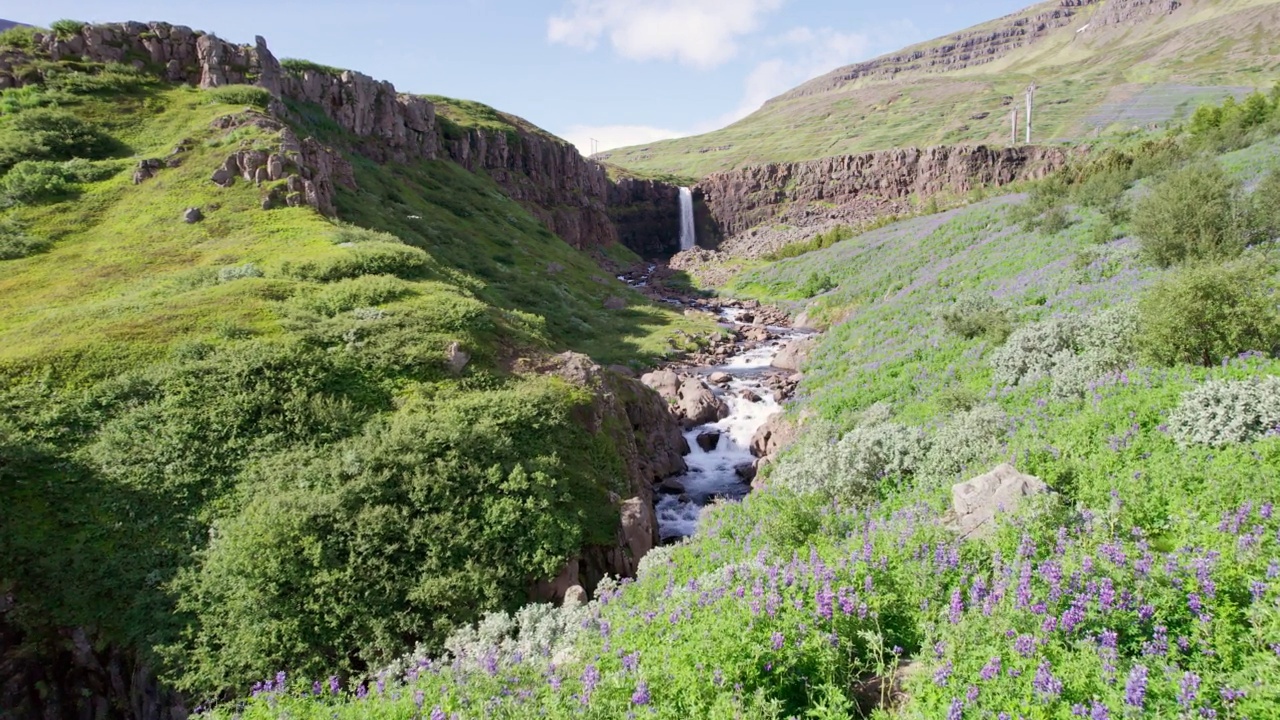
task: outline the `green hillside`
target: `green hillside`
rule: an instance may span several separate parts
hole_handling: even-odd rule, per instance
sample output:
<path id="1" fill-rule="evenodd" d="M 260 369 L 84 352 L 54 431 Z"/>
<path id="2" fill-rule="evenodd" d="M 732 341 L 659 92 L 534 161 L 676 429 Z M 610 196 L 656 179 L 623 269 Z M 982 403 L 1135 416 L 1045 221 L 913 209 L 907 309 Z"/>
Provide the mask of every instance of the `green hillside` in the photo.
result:
<path id="1" fill-rule="evenodd" d="M 445 160 L 379 165 L 348 149 L 357 145 L 316 108 L 292 102 L 293 131 L 331 143 L 353 167 L 356 189 L 337 187 L 335 221 L 306 206 L 262 209 L 265 187 L 242 181 L 223 188 L 209 179 L 232 152 L 277 148 L 282 140 L 264 113 L 268 93 L 246 85 L 204 90 L 168 84 L 124 65 L 45 61 L 43 83 L 0 92 L 0 572 L 5 602 L 6 671 L 62 653 L 65 628 L 89 628 L 96 646 L 132 649 L 166 681 L 200 702 L 282 666 L 353 674 L 409 650 L 417 642 L 438 643 L 457 622 L 524 601 L 532 582 L 550 578 L 587 543 L 614 544 L 618 509 L 609 494 L 627 492 L 619 451 L 607 433 L 590 434 L 581 419 L 595 400 L 590 391 L 550 377 L 512 372 L 517 361 L 573 350 L 601 362 L 644 366 L 672 353 L 675 331 L 708 332 L 711 324 L 651 304 L 555 236 L 490 180 Z M 133 177 L 141 159 L 159 158 L 151 177 Z M 623 247 L 605 247 L 600 254 L 634 260 Z M 184 222 L 187 208 L 200 208 L 203 220 Z"/>
<path id="2" fill-rule="evenodd" d="M 1037 83 L 1034 142 L 1078 140 L 1116 129 L 1127 129 L 1182 118 L 1201 103 L 1270 86 L 1280 77 L 1280 58 L 1271 29 L 1280 24 L 1280 4 L 1270 0 L 1187 0 L 1173 13 L 1118 14 L 1116 23 L 1099 24 L 1107 12 L 1149 4 L 1115 0 L 1078 7 L 1060 28 L 1042 18 L 1060 8 L 1056 1 L 1038 4 L 1016 14 L 820 77 L 773 100 L 745 119 L 711 133 L 600 153 L 600 159 L 636 171 L 699 177 L 743 165 L 807 159 L 899 147 L 970 143 L 1006 144 L 1010 138 L 1010 110 L 1022 110 L 1027 86 Z M 938 48 L 948 48 L 937 67 L 921 66 Z M 1009 46 L 999 39 L 1007 32 L 1021 44 Z M 1040 35 L 1029 29 L 1045 22 L 1051 25 Z"/>

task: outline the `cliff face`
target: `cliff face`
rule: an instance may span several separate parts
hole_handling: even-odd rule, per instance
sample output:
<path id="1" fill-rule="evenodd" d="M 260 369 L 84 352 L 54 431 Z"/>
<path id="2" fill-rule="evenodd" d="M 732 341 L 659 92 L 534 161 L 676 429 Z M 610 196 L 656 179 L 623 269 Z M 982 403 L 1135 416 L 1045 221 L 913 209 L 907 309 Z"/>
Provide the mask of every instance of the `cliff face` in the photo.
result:
<path id="1" fill-rule="evenodd" d="M 610 183 L 603 167 L 582 157 L 573 146 L 557 138 L 521 129 L 507 131 L 471 128 L 461 137 L 446 141 L 447 154 L 452 160 L 473 172 L 483 171 L 503 188 L 508 195 L 528 209 L 552 231 L 573 247 L 582 250 L 598 247 L 617 241 L 618 235 L 609 219 L 606 207 Z"/>
<path id="2" fill-rule="evenodd" d="M 898 149 L 855 155 L 847 155 L 795 163 L 778 163 L 747 167 L 706 177 L 697 187 L 717 225 L 725 235 L 735 235 L 762 224 L 779 221 L 805 226 L 807 218 L 817 217 L 855 222 L 905 210 L 910 197 L 923 199 L 943 191 L 963 194 L 978 186 L 1000 186 L 1019 180 L 1040 178 L 1065 164 L 1068 154 L 1060 148 L 1038 147 L 998 148 L 958 146 L 922 149 Z"/>
<path id="3" fill-rule="evenodd" d="M 656 258 L 669 256 L 679 251 L 680 220 L 679 187 L 656 181 L 625 178 L 612 185 L 608 196 L 609 216 L 623 244 L 644 258 Z"/>

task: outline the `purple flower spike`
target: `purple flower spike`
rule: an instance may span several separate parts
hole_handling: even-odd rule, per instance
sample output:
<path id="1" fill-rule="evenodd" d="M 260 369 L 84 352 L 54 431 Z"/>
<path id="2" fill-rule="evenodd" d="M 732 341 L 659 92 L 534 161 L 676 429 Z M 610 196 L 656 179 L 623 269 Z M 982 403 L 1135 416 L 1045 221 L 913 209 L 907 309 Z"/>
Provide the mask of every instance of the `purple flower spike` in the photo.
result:
<path id="1" fill-rule="evenodd" d="M 1144 705 L 1148 678 L 1148 669 L 1141 665 L 1135 665 L 1130 672 L 1125 685 L 1125 697 L 1124 701 L 1127 706 L 1142 710 Z"/>
<path id="2" fill-rule="evenodd" d="M 637 686 L 631 697 L 632 704 L 637 705 L 648 705 L 650 702 L 650 694 L 646 682 L 640 681 Z"/>

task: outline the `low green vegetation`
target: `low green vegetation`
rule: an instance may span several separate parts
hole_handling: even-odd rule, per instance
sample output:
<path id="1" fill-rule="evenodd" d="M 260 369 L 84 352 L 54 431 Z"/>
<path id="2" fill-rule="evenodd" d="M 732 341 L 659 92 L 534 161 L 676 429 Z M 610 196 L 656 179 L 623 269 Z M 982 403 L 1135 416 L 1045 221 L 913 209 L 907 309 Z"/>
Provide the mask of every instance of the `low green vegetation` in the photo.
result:
<path id="1" fill-rule="evenodd" d="M 979 718 L 1268 717 L 1280 703 L 1280 361 L 1277 357 L 1276 228 L 1201 252 L 1152 256 L 1142 248 L 1162 238 L 1139 222 L 1146 199 L 1188 187 L 1230 187 L 1229 207 L 1260 207 L 1279 139 L 1259 136 L 1256 143 L 1223 156 L 1205 155 L 1185 138 L 1149 172 L 1132 170 L 1139 157 L 1122 148 L 1033 188 L 1029 197 L 997 198 L 865 233 L 806 254 L 746 270 L 729 288 L 738 295 L 800 306 L 828 327 L 809 359 L 792 416 L 802 423 L 800 440 L 766 469 L 767 487 L 740 504 L 719 504 L 705 514 L 697 537 L 648 554 L 635 580 L 603 584 L 586 607 L 529 606 L 514 614 L 492 614 L 445 640 L 445 654 L 425 648 L 360 677 L 268 672 L 246 699 L 213 710 L 217 718 L 620 718 Z M 1041 478 L 1049 490 L 983 531 L 964 538 L 949 527 L 952 486 L 1002 464 Z M 1025 203 L 1063 212 L 1065 225 L 1026 227 Z M 1215 215 L 1218 225 L 1184 228 L 1211 238 L 1237 232 L 1231 212 Z M 1100 246 L 1092 228 L 1110 213 L 1128 219 Z M 817 274 L 826 290 L 812 299 L 795 289 Z"/>

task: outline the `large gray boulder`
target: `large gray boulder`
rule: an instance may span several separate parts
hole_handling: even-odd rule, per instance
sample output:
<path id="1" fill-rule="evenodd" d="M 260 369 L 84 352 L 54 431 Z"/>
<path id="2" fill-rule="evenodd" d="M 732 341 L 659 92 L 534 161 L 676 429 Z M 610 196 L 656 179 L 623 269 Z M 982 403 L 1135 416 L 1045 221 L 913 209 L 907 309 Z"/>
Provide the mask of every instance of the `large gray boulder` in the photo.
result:
<path id="1" fill-rule="evenodd" d="M 810 338 L 793 340 L 785 345 L 772 361 L 772 367 L 795 372 L 800 371 L 802 365 L 806 360 L 816 344 L 814 340 Z"/>
<path id="2" fill-rule="evenodd" d="M 644 375 L 641 379 L 642 383 L 656 391 L 669 405 L 671 411 L 680 421 L 687 428 L 714 422 L 728 416 L 730 411 L 728 405 L 715 394 L 701 378 L 691 376 L 682 378 L 672 371 L 664 370 Z"/>
<path id="3" fill-rule="evenodd" d="M 953 527 L 964 537 L 980 537 L 987 534 L 994 528 L 998 514 L 1015 512 L 1027 497 L 1049 492 L 1048 486 L 1038 478 L 1021 473 L 1010 464 L 1002 464 L 990 472 L 954 486 L 952 490 Z"/>
<path id="4" fill-rule="evenodd" d="M 775 455 L 793 442 L 797 433 L 794 425 L 781 411 L 771 416 L 758 428 L 751 441 L 750 446 L 751 453 L 758 458 L 767 459 Z"/>

